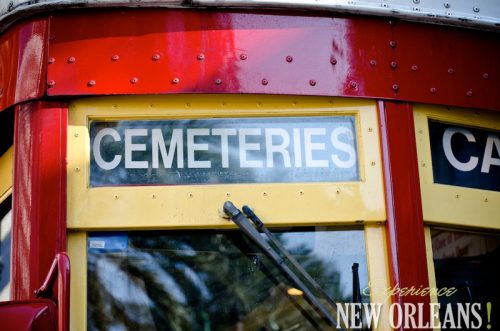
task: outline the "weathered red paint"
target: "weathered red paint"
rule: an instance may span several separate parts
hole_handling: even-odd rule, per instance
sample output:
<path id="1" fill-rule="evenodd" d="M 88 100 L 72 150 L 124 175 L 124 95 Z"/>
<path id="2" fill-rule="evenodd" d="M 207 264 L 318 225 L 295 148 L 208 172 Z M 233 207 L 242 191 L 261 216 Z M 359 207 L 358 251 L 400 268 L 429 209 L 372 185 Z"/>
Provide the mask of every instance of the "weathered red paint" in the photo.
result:
<path id="1" fill-rule="evenodd" d="M 46 93 L 46 55 L 48 24 L 48 18 L 40 18 L 17 24 L 0 36 L 0 111 L 16 103 L 32 99 L 40 98 Z"/>
<path id="2" fill-rule="evenodd" d="M 7 331 L 53 331 L 57 330 L 56 317 L 56 308 L 54 302 L 50 300 L 45 299 L 43 300 L 27 300 L 0 302 L 0 319 L 2 326 L 2 330 Z"/>
<path id="3" fill-rule="evenodd" d="M 34 297 L 34 292 L 42 283 L 56 253 L 66 250 L 66 158 L 67 108 L 63 104 L 52 102 L 34 102 L 17 106 L 15 115 L 13 201 L 11 296 L 12 300 L 26 300 Z"/>
<path id="4" fill-rule="evenodd" d="M 180 93 L 257 93 L 369 97 L 500 110 L 500 99 L 497 93 L 500 81 L 500 67 L 496 64 L 500 55 L 500 34 L 409 22 L 393 21 L 381 18 L 316 16 L 286 12 L 229 12 L 145 9 L 139 10 L 89 12 L 54 16 L 50 22 L 48 82 L 48 95 L 155 94 Z"/>
<path id="5" fill-rule="evenodd" d="M 409 288 L 413 286 L 417 289 L 429 286 L 428 278 L 423 216 L 421 206 L 420 189 L 412 105 L 404 103 L 385 102 L 379 102 L 379 112 L 382 152 L 384 167 L 387 219 L 386 227 L 391 273 L 391 286 L 396 289 Z M 428 305 L 430 301 L 428 296 L 411 295 L 401 296 L 397 293 L 393 297 L 394 301 L 400 303 L 424 303 L 423 312 L 424 324 L 429 321 L 429 309 Z"/>

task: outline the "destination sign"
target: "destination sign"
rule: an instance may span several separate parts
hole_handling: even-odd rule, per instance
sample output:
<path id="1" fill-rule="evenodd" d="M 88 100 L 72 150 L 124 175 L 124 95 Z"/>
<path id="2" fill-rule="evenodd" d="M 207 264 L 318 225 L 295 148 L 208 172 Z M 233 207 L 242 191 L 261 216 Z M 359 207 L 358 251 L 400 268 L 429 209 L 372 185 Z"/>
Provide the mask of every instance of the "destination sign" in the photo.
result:
<path id="1" fill-rule="evenodd" d="M 155 120 L 93 121 L 90 125 L 91 154 L 90 159 L 90 186 L 131 185 L 171 185 L 194 184 L 306 182 L 358 181 L 359 177 L 355 122 L 355 116 L 331 116 L 327 117 L 279 117 L 257 118 L 230 118 L 183 120 Z"/>
<path id="2" fill-rule="evenodd" d="M 496 191 L 500 191 L 500 133 L 496 131 L 487 130 L 442 123 L 435 121 L 429 121 L 430 142 L 432 158 L 434 181 L 436 183 Z"/>

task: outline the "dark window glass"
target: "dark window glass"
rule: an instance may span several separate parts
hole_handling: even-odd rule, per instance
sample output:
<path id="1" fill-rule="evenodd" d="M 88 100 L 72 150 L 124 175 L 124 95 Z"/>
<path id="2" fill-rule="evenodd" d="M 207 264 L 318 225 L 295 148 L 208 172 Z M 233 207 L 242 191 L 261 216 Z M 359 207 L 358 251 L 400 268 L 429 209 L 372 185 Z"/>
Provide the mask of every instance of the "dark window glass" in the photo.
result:
<path id="1" fill-rule="evenodd" d="M 0 301 L 7 301 L 10 297 L 10 271 L 11 249 L 11 226 L 12 212 L 11 197 L 9 197 L 0 204 Z"/>
<path id="2" fill-rule="evenodd" d="M 432 230 L 432 242 L 437 288 L 457 288 L 456 292 L 451 296 L 442 295 L 438 297 L 441 305 L 440 314 L 441 323 L 445 321 L 446 305 L 451 305 L 454 315 L 458 318 L 458 303 L 463 308 L 468 303 L 472 304 L 477 303 L 481 304 L 480 316 L 482 321 L 482 326 L 479 330 L 489 330 L 488 325 L 492 326 L 499 325 L 498 315 L 499 317 L 500 291 L 497 283 L 500 278 L 500 269 L 498 265 L 500 261 L 500 234 L 478 234 L 458 231 L 438 230 Z M 467 325 L 463 319 L 460 330 L 474 329 L 465 327 Z M 491 303 L 491 311 L 488 317 L 487 303 Z M 478 319 L 471 315 L 472 321 L 477 324 Z M 455 318 L 455 324 L 459 322 Z"/>
<path id="3" fill-rule="evenodd" d="M 222 231 L 200 230 L 193 231 L 98 233 L 90 234 L 88 242 L 88 330 L 315 330 L 328 329 L 301 295 L 257 247 L 250 242 L 238 231 Z M 361 289 L 366 288 L 368 283 L 364 237 L 363 229 L 338 230 L 334 231 L 322 227 L 285 231 L 273 231 L 279 240 L 331 297 L 338 302 L 352 302 L 352 263 L 359 263 Z M 363 302 L 369 302 L 369 297 L 362 297 Z"/>

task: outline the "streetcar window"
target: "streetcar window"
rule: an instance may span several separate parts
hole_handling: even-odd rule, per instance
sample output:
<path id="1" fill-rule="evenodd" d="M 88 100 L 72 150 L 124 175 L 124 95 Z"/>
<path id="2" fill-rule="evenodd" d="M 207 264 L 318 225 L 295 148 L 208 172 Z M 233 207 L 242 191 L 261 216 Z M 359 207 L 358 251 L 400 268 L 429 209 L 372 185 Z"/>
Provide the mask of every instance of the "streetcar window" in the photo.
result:
<path id="1" fill-rule="evenodd" d="M 178 231 L 90 233 L 88 241 L 88 294 L 87 317 L 89 330 L 302 330 L 317 330 L 327 326 L 302 296 L 257 247 L 252 244 L 241 232 L 233 230 L 208 230 Z M 352 301 L 352 264 L 358 262 L 362 302 L 369 302 L 368 280 L 363 228 L 334 230 L 322 227 L 272 231 L 283 245 L 330 296 L 339 303 Z"/>
<path id="2" fill-rule="evenodd" d="M 498 284 L 500 273 L 498 266 L 500 259 L 500 234 L 480 234 L 457 231 L 441 230 L 435 229 L 431 231 L 434 262 L 437 288 L 456 288 L 454 294 L 437 296 L 442 308 L 448 304 L 452 305 L 455 311 L 463 307 L 467 308 L 467 302 L 471 305 L 477 303 L 481 305 L 482 330 L 487 330 L 487 325 L 496 324 L 492 319 L 499 315 L 500 291 Z M 441 308 L 440 315 L 441 323 L 444 323 L 446 310 Z M 491 307 L 491 313 L 487 316 L 488 302 Z"/>
<path id="3" fill-rule="evenodd" d="M 11 250 L 11 224 L 12 216 L 11 195 L 0 204 L 0 301 L 8 301 L 10 297 L 10 272 Z"/>

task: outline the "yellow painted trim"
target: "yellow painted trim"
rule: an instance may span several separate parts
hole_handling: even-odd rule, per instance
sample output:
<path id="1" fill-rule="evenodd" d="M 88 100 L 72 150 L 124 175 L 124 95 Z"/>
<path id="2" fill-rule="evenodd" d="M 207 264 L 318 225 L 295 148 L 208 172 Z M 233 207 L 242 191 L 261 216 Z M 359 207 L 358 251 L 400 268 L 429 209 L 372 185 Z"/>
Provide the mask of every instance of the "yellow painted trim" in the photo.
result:
<path id="1" fill-rule="evenodd" d="M 269 225 L 358 224 L 362 222 L 382 222 L 386 220 L 376 104 L 373 100 L 337 99 L 321 97 L 265 96 L 259 95 L 172 95 L 168 96 L 146 96 L 91 98 L 78 100 L 70 104 L 68 136 L 68 229 L 141 229 L 198 228 L 205 227 L 216 228 L 233 227 L 232 223 L 220 217 L 219 211 L 224 201 L 231 200 L 237 205 L 250 204 Z M 342 183 L 301 183 L 208 185 L 111 187 L 89 188 L 90 141 L 88 129 L 89 120 L 209 118 L 220 117 L 310 116 L 341 115 L 356 115 L 356 123 L 361 182 Z"/>
<path id="2" fill-rule="evenodd" d="M 86 318 L 87 303 L 87 236 L 85 232 L 69 232 L 67 237 L 68 243 L 68 254 L 70 258 L 71 267 L 70 294 L 70 305 L 71 309 L 70 320 L 70 330 L 75 331 L 83 331 L 87 330 L 87 316 Z"/>
<path id="3" fill-rule="evenodd" d="M 471 227 L 491 229 L 500 229 L 500 192 L 498 192 L 447 185 L 435 184 L 433 178 L 428 123 L 428 118 L 448 123 L 496 130 L 500 130 L 500 114 L 483 111 L 475 111 L 445 107 L 425 105 L 414 105 L 414 115 L 421 193 L 424 219 L 427 223 L 460 227 Z"/>
<path id="4" fill-rule="evenodd" d="M 381 309 L 378 327 L 373 329 L 375 331 L 385 331 L 389 329 L 389 307 L 391 304 L 391 297 L 386 295 L 386 290 L 390 287 L 389 280 L 389 265 L 385 237 L 385 230 L 383 225 L 367 225 L 365 228 L 365 234 L 367 261 L 371 296 L 370 301 L 373 303 L 382 303 L 383 305 Z"/>
<path id="5" fill-rule="evenodd" d="M 11 190 L 13 181 L 13 151 L 14 149 L 12 145 L 4 154 L 0 156 L 0 202 L 2 202 L 6 197 L 10 195 L 9 190 Z"/>
<path id="6" fill-rule="evenodd" d="M 433 258 L 433 256 L 431 230 L 429 226 L 424 226 L 424 232 L 426 249 L 427 265 L 428 273 L 429 287 L 432 289 L 437 288 Z M 438 298 L 436 293 L 430 293 L 430 303 L 438 303 Z M 440 325 L 439 321 L 439 317 L 436 317 L 434 321 L 434 325 Z M 433 331 L 440 331 L 442 328 L 434 328 Z"/>

